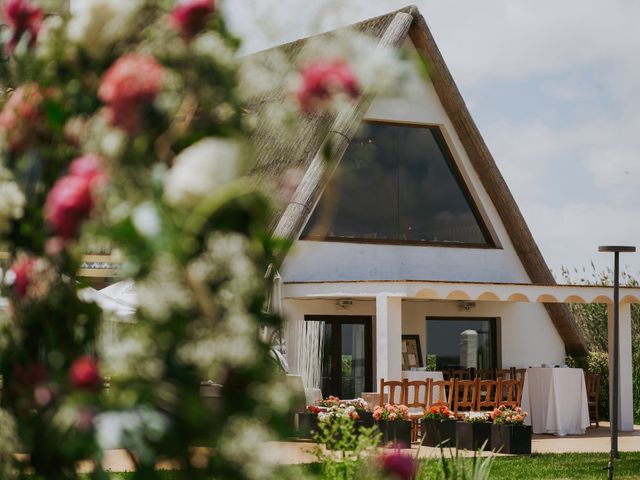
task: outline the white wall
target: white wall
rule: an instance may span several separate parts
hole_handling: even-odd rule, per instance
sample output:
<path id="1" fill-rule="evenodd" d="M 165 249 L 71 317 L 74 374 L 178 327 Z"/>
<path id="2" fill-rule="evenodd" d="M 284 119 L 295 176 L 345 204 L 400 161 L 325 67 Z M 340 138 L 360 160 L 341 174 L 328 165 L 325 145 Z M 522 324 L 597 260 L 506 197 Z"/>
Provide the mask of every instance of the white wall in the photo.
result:
<path id="1" fill-rule="evenodd" d="M 430 81 L 421 77 L 414 62 L 408 79 L 399 97 L 375 99 L 365 118 L 372 119 L 411 122 L 439 126 L 445 137 L 459 169 L 487 225 L 500 248 L 495 249 L 416 246 L 398 246 L 329 242 L 297 241 L 283 266 L 283 277 L 284 281 L 373 280 L 399 280 L 410 279 L 427 280 L 478 281 L 527 283 L 529 279 L 515 252 L 499 217 L 471 164 L 453 127 L 442 107 Z M 404 46 L 415 51 L 410 44 Z"/>
<path id="2" fill-rule="evenodd" d="M 423 358 L 426 354 L 426 316 L 459 318 L 472 317 L 498 318 L 499 367 L 519 367 L 538 366 L 543 363 L 564 363 L 564 345 L 542 304 L 485 302 L 476 302 L 476 306 L 469 311 L 460 311 L 456 301 L 425 301 L 405 299 L 402 304 L 402 334 L 419 334 Z M 335 300 L 305 300 L 287 299 L 284 303 L 286 316 L 290 319 L 303 319 L 305 315 L 368 315 L 372 317 L 372 325 L 373 345 L 376 346 L 375 331 L 375 319 L 376 309 L 375 300 L 354 300 L 351 308 L 345 309 L 337 308 Z M 376 360 L 374 347 L 372 361 L 375 369 Z"/>

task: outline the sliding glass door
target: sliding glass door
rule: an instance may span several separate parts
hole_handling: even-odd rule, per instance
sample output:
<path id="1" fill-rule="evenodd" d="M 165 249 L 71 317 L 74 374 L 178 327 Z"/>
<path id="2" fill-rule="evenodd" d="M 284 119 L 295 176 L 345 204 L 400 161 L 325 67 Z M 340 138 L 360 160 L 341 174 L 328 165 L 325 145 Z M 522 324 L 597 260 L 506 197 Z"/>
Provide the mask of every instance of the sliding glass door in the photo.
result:
<path id="1" fill-rule="evenodd" d="M 305 317 L 305 321 L 324 321 L 324 338 L 321 388 L 324 397 L 332 395 L 347 399 L 359 397 L 363 391 L 372 391 L 371 316 L 318 316 L 310 315 Z"/>

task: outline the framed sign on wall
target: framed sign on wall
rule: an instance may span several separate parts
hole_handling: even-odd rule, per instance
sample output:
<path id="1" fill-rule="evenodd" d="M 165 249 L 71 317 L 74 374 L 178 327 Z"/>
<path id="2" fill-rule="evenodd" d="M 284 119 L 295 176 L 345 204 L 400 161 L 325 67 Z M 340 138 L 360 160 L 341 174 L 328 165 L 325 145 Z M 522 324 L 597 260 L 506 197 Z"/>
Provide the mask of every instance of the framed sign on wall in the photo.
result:
<path id="1" fill-rule="evenodd" d="M 419 335 L 402 335 L 402 370 L 409 370 L 413 367 L 422 367 L 423 365 Z"/>

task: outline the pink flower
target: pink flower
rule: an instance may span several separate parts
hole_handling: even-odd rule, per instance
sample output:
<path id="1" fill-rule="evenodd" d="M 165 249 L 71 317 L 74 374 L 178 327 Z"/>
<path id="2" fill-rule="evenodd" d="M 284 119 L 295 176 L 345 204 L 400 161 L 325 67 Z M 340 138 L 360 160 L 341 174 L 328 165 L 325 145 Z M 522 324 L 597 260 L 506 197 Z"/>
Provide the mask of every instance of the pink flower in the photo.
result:
<path id="1" fill-rule="evenodd" d="M 392 453 L 387 455 L 383 455 L 380 459 L 381 466 L 383 471 L 397 479 L 402 480 L 409 480 L 413 479 L 417 472 L 417 463 L 413 457 L 397 453 Z"/>
<path id="2" fill-rule="evenodd" d="M 135 133 L 139 129 L 142 118 L 142 106 L 153 101 L 162 87 L 165 74 L 164 68 L 151 56 L 139 53 L 130 53 L 121 57 L 109 67 L 103 77 L 98 90 L 98 96 L 106 105 L 104 112 L 110 124 L 121 128 L 131 134 Z"/>
<path id="3" fill-rule="evenodd" d="M 388 419 L 392 421 L 397 419 L 397 414 L 395 412 L 391 411 L 388 416 Z"/>
<path id="4" fill-rule="evenodd" d="M 94 389 L 99 388 L 102 384 L 102 379 L 99 373 L 97 363 L 94 357 L 86 355 L 76 358 L 71 366 L 68 376 L 69 382 L 74 389 Z"/>
<path id="5" fill-rule="evenodd" d="M 19 86 L 10 96 L 0 113 L 0 129 L 4 131 L 5 135 L 10 147 L 14 151 L 21 151 L 33 141 L 39 124 L 41 123 L 43 116 L 44 95 L 38 84 L 32 83 Z"/>
<path id="6" fill-rule="evenodd" d="M 360 91 L 357 80 L 349 65 L 339 58 L 333 61 L 327 62 L 320 60 L 313 63 L 306 67 L 301 71 L 302 83 L 297 93 L 297 99 L 300 106 L 303 111 L 308 114 L 326 108 L 335 95 L 343 93 L 352 99 L 359 97 Z"/>
<path id="7" fill-rule="evenodd" d="M 12 30 L 12 34 L 6 47 L 8 53 L 11 54 L 22 37 L 25 33 L 29 33 L 30 36 L 28 45 L 30 48 L 34 46 L 38 35 L 42 26 L 43 12 L 41 8 L 31 3 L 27 0 L 7 0 L 3 9 L 3 17 Z"/>
<path id="8" fill-rule="evenodd" d="M 188 43 L 205 27 L 208 16 L 212 14 L 216 8 L 213 0 L 186 0 L 178 3 L 171 13 L 170 18 L 172 24 L 181 34 L 184 40 Z"/>
<path id="9" fill-rule="evenodd" d="M 94 191 L 99 183 L 105 176 L 101 168 L 101 162 L 98 156 L 92 155 L 86 155 L 73 161 L 70 166 L 69 174 L 59 179 L 54 185 L 47 197 L 44 209 L 45 218 L 55 234 L 64 240 L 71 240 L 77 236 L 81 222 L 89 216 L 94 206 Z"/>
<path id="10" fill-rule="evenodd" d="M 17 260 L 12 264 L 11 269 L 15 276 L 13 287 L 14 292 L 17 298 L 20 299 L 24 298 L 27 294 L 30 286 L 33 280 L 33 276 L 36 270 L 37 257 L 26 256 Z"/>

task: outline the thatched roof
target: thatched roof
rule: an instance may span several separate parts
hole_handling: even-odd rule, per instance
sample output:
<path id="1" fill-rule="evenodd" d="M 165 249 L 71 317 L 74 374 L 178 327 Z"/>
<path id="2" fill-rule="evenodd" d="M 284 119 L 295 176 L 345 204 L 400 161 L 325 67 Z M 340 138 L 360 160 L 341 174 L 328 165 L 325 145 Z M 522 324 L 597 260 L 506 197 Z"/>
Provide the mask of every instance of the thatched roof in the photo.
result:
<path id="1" fill-rule="evenodd" d="M 250 62 L 268 62 L 276 56 L 286 59 L 288 72 L 281 72 L 281 76 L 260 94 L 249 99 L 248 106 L 258 120 L 253 138 L 258 154 L 254 174 L 261 183 L 270 184 L 276 193 L 287 196 L 274 216 L 273 225 L 274 235 L 293 240 L 297 239 L 328 181 L 327 168 L 332 169 L 340 160 L 372 101 L 372 95 L 365 90 L 361 98 L 353 104 L 345 106 L 337 113 L 312 116 L 292 124 L 286 136 L 268 119 L 273 105 L 283 101 L 288 93 L 289 86 L 285 80 L 287 73 L 297 70 L 303 61 L 305 48 L 312 37 L 287 44 L 249 56 L 244 60 Z M 469 112 L 423 17 L 415 5 L 347 27 L 369 35 L 384 46 L 399 47 L 409 37 L 428 69 L 435 90 L 472 164 L 495 207 L 510 237 L 512 243 L 532 283 L 554 285 L 555 281 L 510 191 Z M 565 304 L 544 304 L 569 353 L 579 355 L 585 354 L 584 343 L 574 318 Z M 321 159 L 320 149 L 329 147 L 329 165 Z"/>

